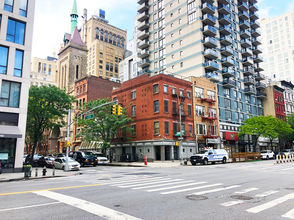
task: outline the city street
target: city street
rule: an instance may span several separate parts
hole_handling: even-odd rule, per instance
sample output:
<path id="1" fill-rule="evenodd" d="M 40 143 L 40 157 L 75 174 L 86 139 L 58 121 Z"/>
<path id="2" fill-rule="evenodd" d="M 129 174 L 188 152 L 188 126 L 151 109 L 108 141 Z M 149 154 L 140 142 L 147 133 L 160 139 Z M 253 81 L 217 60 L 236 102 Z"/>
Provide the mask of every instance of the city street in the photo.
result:
<path id="1" fill-rule="evenodd" d="M 267 161 L 233 164 L 222 164 L 158 168 L 144 167 L 112 167 L 102 166 L 82 168 L 80 175 L 64 177 L 0 183 L 0 220 L 37 219 L 114 219 L 170 219 L 294 219 L 294 163 L 276 165 L 272 159 Z"/>

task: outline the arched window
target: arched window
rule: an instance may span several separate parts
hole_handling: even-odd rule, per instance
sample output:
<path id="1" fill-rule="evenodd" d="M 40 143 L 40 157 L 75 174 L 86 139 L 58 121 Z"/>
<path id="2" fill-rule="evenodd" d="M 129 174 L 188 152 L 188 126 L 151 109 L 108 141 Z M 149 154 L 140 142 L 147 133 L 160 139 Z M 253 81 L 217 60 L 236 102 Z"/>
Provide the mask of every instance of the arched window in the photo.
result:
<path id="1" fill-rule="evenodd" d="M 124 40 L 125 39 L 121 38 L 121 47 L 124 48 Z"/>
<path id="2" fill-rule="evenodd" d="M 103 33 L 104 33 L 102 28 L 100 31 L 100 40 L 103 41 Z"/>
<path id="3" fill-rule="evenodd" d="M 80 78 L 79 77 L 79 67 L 80 66 L 76 65 L 76 79 Z"/>
<path id="4" fill-rule="evenodd" d="M 96 28 L 96 39 L 100 40 L 99 39 L 99 28 Z"/>
<path id="5" fill-rule="evenodd" d="M 108 34 L 106 30 L 104 34 L 105 38 L 104 41 L 107 42 L 108 42 Z"/>
<path id="6" fill-rule="evenodd" d="M 116 45 L 116 37 L 117 36 L 113 35 L 113 45 Z"/>
<path id="7" fill-rule="evenodd" d="M 112 33 L 109 33 L 109 43 L 112 44 Z"/>
<path id="8" fill-rule="evenodd" d="M 121 47 L 120 46 L 120 37 L 117 37 L 117 46 Z"/>

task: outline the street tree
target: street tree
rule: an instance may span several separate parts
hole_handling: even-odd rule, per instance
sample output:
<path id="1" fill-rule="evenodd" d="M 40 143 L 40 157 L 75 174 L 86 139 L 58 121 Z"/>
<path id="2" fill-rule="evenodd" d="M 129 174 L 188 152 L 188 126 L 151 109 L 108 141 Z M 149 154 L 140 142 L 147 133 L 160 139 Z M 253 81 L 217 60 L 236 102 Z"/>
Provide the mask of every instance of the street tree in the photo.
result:
<path id="1" fill-rule="evenodd" d="M 65 126 L 66 122 L 62 119 L 67 115 L 66 109 L 70 109 L 75 99 L 75 98 L 67 94 L 62 90 L 55 86 L 42 86 L 40 87 L 32 86 L 29 91 L 28 108 L 26 134 L 28 138 L 33 144 L 31 152 L 30 164 L 34 163 L 33 162 L 33 158 L 37 145 L 37 143 L 43 139 L 43 134 L 45 130 L 51 130 Z"/>
<path id="2" fill-rule="evenodd" d="M 88 142 L 95 141 L 102 142 L 102 149 L 106 149 L 109 148 L 116 137 L 122 136 L 126 139 L 126 133 L 132 131 L 132 129 L 128 123 L 132 121 L 126 114 L 126 109 L 128 108 L 123 108 L 122 115 L 117 115 L 112 114 L 112 105 L 114 104 L 109 104 L 93 110 L 91 114 L 95 116 L 91 119 L 86 120 L 85 117 L 81 117 L 81 118 L 77 120 L 76 126 L 80 127 L 80 132 L 76 136 L 76 138 L 82 138 Z M 99 99 L 94 101 L 92 100 L 88 102 L 83 104 L 83 106 L 79 108 L 79 113 L 77 117 L 95 107 L 109 102 L 109 98 L 105 99 Z"/>
<path id="3" fill-rule="evenodd" d="M 292 113 L 292 114 L 286 117 L 286 123 L 291 127 L 292 131 L 293 132 L 286 133 L 282 133 L 280 134 L 280 138 L 281 138 L 287 141 L 289 145 L 289 146 L 291 149 L 293 144 L 294 138 L 294 113 Z"/>

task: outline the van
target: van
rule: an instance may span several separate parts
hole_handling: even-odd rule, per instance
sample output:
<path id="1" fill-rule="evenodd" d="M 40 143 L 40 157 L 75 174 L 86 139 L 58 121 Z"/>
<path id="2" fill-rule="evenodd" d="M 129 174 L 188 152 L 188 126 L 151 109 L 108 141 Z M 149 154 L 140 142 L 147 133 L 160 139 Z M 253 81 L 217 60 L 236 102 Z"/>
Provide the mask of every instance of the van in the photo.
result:
<path id="1" fill-rule="evenodd" d="M 229 158 L 227 153 L 226 150 L 222 149 L 207 149 L 209 150 L 204 150 L 200 151 L 196 154 L 190 157 L 190 161 L 192 165 L 196 165 L 198 163 L 203 163 L 201 164 L 206 165 L 209 163 L 221 162 L 224 164 L 226 163 Z"/>

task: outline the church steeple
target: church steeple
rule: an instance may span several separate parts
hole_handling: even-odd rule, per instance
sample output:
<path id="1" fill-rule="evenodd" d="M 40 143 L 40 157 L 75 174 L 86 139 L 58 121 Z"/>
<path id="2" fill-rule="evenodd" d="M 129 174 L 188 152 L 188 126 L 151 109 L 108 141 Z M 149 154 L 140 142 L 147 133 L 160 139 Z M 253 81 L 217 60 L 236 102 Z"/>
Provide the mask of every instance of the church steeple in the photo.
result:
<path id="1" fill-rule="evenodd" d="M 78 16 L 77 9 L 76 0 L 74 0 L 72 10 L 70 17 L 71 17 L 71 31 L 70 33 L 72 34 L 74 30 L 77 25 L 77 20 Z"/>

